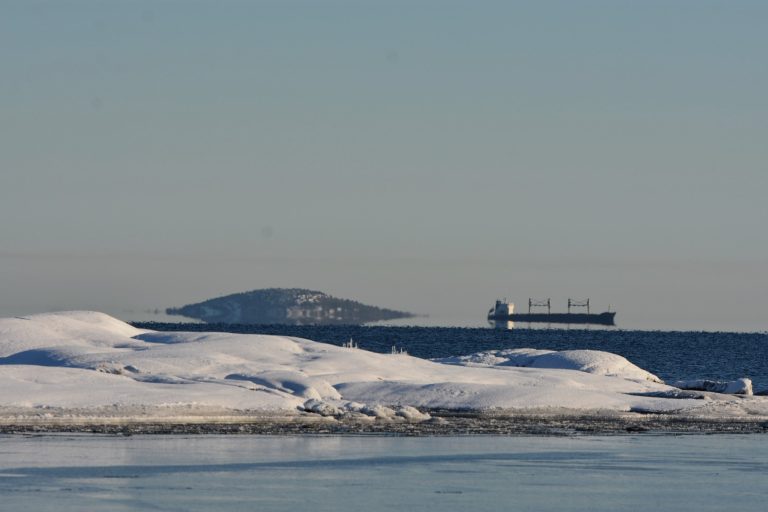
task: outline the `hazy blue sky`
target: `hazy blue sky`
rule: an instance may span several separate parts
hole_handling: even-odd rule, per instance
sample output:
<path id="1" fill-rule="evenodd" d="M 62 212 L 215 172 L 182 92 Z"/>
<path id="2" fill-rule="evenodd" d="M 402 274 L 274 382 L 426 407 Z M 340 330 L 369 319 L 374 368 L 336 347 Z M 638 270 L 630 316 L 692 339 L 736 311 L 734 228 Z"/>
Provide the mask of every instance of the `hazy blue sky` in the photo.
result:
<path id="1" fill-rule="evenodd" d="M 56 309 L 93 308 L 136 319 L 148 308 L 176 306 L 227 293 L 269 286 L 309 287 L 375 304 L 418 311 L 448 321 L 480 321 L 497 295 L 521 302 L 532 296 L 551 297 L 561 310 L 568 296 L 590 296 L 597 310 L 612 305 L 625 328 L 768 329 L 768 2 L 725 1 L 337 2 L 125 1 L 0 1 L 0 316 Z"/>

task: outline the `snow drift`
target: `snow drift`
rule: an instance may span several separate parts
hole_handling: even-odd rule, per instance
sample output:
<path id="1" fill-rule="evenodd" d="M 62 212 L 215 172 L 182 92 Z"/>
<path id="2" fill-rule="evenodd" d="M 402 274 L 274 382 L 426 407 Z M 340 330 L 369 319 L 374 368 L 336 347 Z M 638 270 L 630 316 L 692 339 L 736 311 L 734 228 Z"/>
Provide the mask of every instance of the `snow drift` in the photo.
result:
<path id="1" fill-rule="evenodd" d="M 577 370 L 598 375 L 615 376 L 628 379 L 645 380 L 663 384 L 662 380 L 656 376 L 638 367 L 621 356 L 607 352 L 591 350 L 576 350 L 558 351 L 529 349 L 525 348 L 487 351 L 464 356 L 456 356 L 445 358 L 433 359 L 435 361 L 447 364 L 482 367 L 522 367 Z"/>
<path id="2" fill-rule="evenodd" d="M 299 411 L 333 416 L 354 415 L 362 417 L 419 421 L 427 418 L 426 409 L 468 410 L 565 408 L 573 410 L 649 411 L 691 414 L 768 414 L 768 399 L 707 394 L 703 397 L 684 395 L 620 356 L 598 351 L 563 351 L 505 350 L 431 361 L 402 354 L 380 354 L 289 337 L 216 333 L 165 333 L 138 329 L 106 315 L 94 312 L 70 312 L 0 319 L 0 414 L 3 408 L 48 408 L 81 409 L 111 407 L 117 411 L 132 411 L 139 407 L 165 407 L 291 413 Z"/>

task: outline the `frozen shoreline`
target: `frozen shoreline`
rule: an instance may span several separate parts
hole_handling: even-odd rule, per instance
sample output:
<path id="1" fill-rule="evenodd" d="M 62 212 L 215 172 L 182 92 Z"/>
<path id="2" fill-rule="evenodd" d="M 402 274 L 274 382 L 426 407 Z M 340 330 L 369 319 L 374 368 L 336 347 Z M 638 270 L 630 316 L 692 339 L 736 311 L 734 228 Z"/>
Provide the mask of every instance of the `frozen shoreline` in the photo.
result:
<path id="1" fill-rule="evenodd" d="M 620 356 L 603 351 L 510 349 L 490 351 L 430 361 L 400 353 L 384 354 L 281 336 L 146 331 L 97 312 L 64 312 L 0 320 L 0 431 L 152 433 L 372 433 L 417 435 L 574 433 L 665 432 L 763 432 L 768 421 L 768 397 L 751 396 L 751 383 L 745 378 L 731 386 L 739 395 L 687 390 L 672 386 Z"/>
<path id="2" fill-rule="evenodd" d="M 14 409 L 0 408 L 0 434 L 55 433 L 86 433 L 124 435 L 252 434 L 259 435 L 389 435 L 422 436 L 489 435 L 522 435 L 545 436 L 646 434 L 712 434 L 717 433 L 768 434 L 768 417 L 703 417 L 673 414 L 620 413 L 615 411 L 539 410 L 525 410 L 488 412 L 432 410 L 424 411 L 430 415 L 430 420 L 410 421 L 405 419 L 337 418 L 305 413 L 269 413 L 254 411 L 186 412 L 178 410 L 145 411 L 143 415 L 126 416 L 124 412 L 103 410 L 93 411 Z"/>

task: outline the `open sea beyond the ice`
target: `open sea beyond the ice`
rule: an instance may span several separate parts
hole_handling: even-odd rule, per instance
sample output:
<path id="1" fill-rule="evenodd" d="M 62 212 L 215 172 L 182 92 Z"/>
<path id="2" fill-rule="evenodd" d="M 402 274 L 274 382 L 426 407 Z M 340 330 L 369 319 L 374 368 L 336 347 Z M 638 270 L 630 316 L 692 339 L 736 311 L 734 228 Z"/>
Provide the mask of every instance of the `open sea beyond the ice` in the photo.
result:
<path id="1" fill-rule="evenodd" d="M 726 380 L 748 377 L 752 379 L 755 392 L 768 392 L 768 333 L 641 331 L 599 328 L 541 329 L 520 328 L 510 329 L 447 327 L 361 326 L 308 326 L 169 323 L 144 322 L 133 324 L 139 327 L 158 330 L 193 331 L 216 331 L 281 335 L 305 338 L 317 341 L 340 345 L 352 339 L 361 349 L 386 353 L 390 352 L 393 346 L 417 357 L 432 358 L 469 354 L 486 350 L 516 348 L 530 348 L 560 350 L 583 349 L 600 350 L 622 355 L 638 366 L 655 374 L 669 383 L 679 380 L 699 379 Z"/>
<path id="2" fill-rule="evenodd" d="M 0 510 L 68 511 L 97 510 L 106 512 L 134 510 L 184 511 L 351 511 L 532 511 L 583 512 L 659 510 L 715 512 L 726 510 L 764 510 L 768 485 L 768 444 L 764 435 L 561 437 L 500 437 L 496 436 L 407 438 L 382 436 L 118 436 L 72 435 L 23 436 L 0 436 Z"/>

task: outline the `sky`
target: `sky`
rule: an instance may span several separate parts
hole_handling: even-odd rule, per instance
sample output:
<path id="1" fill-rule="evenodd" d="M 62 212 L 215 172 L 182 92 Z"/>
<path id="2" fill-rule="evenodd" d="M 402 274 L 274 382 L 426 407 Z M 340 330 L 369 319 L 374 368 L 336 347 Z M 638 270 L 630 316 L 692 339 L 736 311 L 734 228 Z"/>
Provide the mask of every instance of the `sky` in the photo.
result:
<path id="1" fill-rule="evenodd" d="M 323 1 L 0 1 L 0 317 L 63 309 L 96 309 L 130 320 L 156 318 L 147 312 L 262 287 L 299 287 L 427 315 L 434 324 L 481 325 L 495 298 L 506 297 L 522 306 L 530 298 L 552 297 L 554 309 L 563 311 L 568 297 L 591 297 L 593 310 L 614 309 L 621 328 L 765 331 L 768 327 L 768 22 L 768 3 L 760 1 Z"/>

